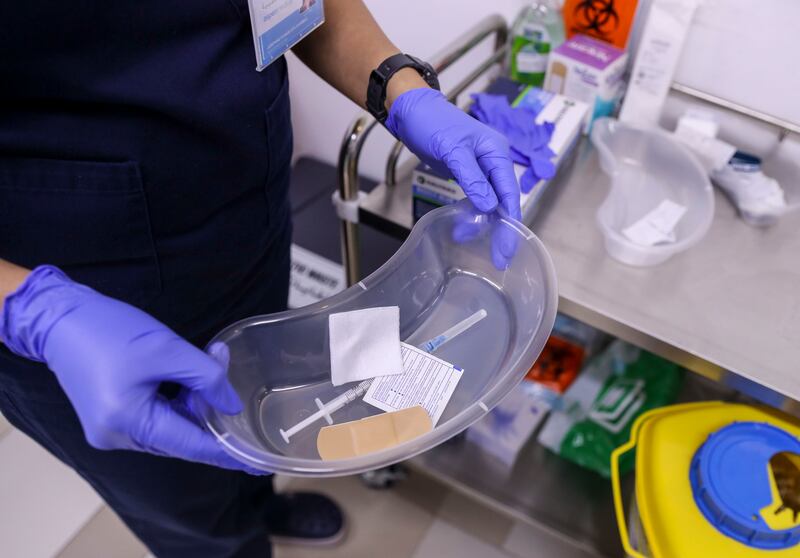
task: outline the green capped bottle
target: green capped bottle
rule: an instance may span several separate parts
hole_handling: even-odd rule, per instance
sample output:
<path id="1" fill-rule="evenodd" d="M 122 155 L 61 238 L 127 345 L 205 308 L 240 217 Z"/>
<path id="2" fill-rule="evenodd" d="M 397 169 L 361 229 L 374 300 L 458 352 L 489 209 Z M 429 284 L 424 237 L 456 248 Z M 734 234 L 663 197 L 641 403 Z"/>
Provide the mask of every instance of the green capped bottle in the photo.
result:
<path id="1" fill-rule="evenodd" d="M 517 82 L 541 87 L 544 81 L 549 53 L 565 41 L 564 24 L 558 0 L 536 0 L 530 5 L 524 9 L 515 22 L 511 31 L 510 58 L 509 63 L 510 77 Z"/>

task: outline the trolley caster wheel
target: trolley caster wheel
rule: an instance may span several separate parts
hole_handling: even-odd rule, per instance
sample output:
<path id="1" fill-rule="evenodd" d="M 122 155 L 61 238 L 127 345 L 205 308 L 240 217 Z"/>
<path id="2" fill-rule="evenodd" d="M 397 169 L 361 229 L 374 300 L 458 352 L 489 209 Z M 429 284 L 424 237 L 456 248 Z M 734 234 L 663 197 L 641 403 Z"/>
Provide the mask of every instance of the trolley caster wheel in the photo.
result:
<path id="1" fill-rule="evenodd" d="M 369 471 L 360 475 L 361 481 L 369 488 L 377 490 L 389 489 L 396 484 L 405 480 L 408 476 L 408 471 L 406 467 L 401 464 L 395 464 L 387 467 Z"/>

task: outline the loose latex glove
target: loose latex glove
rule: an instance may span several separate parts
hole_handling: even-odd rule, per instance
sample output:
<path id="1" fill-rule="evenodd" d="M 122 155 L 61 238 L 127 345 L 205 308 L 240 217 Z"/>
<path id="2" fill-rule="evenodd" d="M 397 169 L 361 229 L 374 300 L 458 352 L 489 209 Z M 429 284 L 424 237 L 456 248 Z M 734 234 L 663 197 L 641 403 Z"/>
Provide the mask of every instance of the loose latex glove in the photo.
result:
<path id="1" fill-rule="evenodd" d="M 6 298 L 0 323 L 0 336 L 11 351 L 30 359 L 45 362 L 54 373 L 77 413 L 88 442 L 95 448 L 136 450 L 234 469 L 250 470 L 225 453 L 217 441 L 194 421 L 180 400 L 168 400 L 158 393 L 159 385 L 167 381 L 180 384 L 194 397 L 199 396 L 224 414 L 241 413 L 242 403 L 229 383 L 224 365 L 195 347 L 145 312 L 72 281 L 58 269 L 50 266 L 42 266 L 35 269 L 17 290 Z"/>
<path id="2" fill-rule="evenodd" d="M 549 147 L 546 146 L 540 150 L 530 152 L 528 156 L 528 167 L 522 175 L 520 180 L 522 192 L 526 193 L 530 192 L 533 188 L 541 179 L 548 180 L 555 176 L 555 166 L 551 159 L 553 154 Z"/>
<path id="3" fill-rule="evenodd" d="M 549 144 L 555 127 L 553 123 L 545 122 L 543 125 L 535 124 L 510 130 L 508 136 L 511 143 L 511 156 L 514 161 L 528 167 L 520 179 L 522 192 L 528 193 L 540 179 L 549 180 L 555 175 L 556 168 L 552 160 L 555 154 L 550 148 Z"/>
<path id="4" fill-rule="evenodd" d="M 499 204 L 509 216 L 517 220 L 521 219 L 520 202 L 520 188 L 514 173 L 508 142 L 501 134 L 468 115 L 448 101 L 441 92 L 425 87 L 404 92 L 392 103 L 386 123 L 387 128 L 424 162 L 439 171 L 448 170 L 476 208 L 485 213 L 493 212 Z"/>
<path id="5" fill-rule="evenodd" d="M 510 156 L 513 162 L 528 167 L 520 179 L 521 192 L 528 193 L 542 179 L 548 180 L 555 175 L 555 166 L 552 160 L 555 154 L 548 146 L 556 126 L 550 122 L 536 124 L 536 119 L 543 106 L 535 106 L 511 107 L 506 96 L 483 93 L 472 94 L 473 104 L 470 110 L 475 117 L 501 133 L 508 139 L 510 146 Z"/>

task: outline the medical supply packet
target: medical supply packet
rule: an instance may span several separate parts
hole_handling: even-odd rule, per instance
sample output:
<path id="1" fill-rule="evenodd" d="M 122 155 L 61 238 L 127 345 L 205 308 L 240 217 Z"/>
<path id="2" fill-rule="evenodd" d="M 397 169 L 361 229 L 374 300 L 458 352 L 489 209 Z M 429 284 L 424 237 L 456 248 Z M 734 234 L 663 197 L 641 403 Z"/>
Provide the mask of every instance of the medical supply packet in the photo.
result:
<path id="1" fill-rule="evenodd" d="M 403 343 L 401 349 L 404 373 L 391 376 L 376 377 L 362 400 L 367 403 L 385 411 L 390 412 L 420 405 L 428 412 L 434 428 L 442 415 L 463 374 L 463 370 L 416 347 Z"/>
<path id="2" fill-rule="evenodd" d="M 544 89 L 551 92 L 565 95 L 588 104 L 589 109 L 584 128 L 585 134 L 590 131 L 593 121 L 603 116 L 610 116 L 615 110 L 624 90 L 623 76 L 627 63 L 628 56 L 625 51 L 610 44 L 582 35 L 575 35 L 561 45 L 550 54 Z"/>
<path id="3" fill-rule="evenodd" d="M 323 0 L 248 0 L 254 44 L 257 62 L 257 70 L 261 71 L 281 56 L 324 22 L 324 13 Z"/>

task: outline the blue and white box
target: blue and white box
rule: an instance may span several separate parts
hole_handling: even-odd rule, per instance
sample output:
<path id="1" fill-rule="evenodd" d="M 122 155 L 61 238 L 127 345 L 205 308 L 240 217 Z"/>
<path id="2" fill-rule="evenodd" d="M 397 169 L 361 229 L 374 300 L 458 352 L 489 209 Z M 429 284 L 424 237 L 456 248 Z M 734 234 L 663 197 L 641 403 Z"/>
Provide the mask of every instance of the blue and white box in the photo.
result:
<path id="1" fill-rule="evenodd" d="M 550 405 L 545 401 L 532 396 L 526 392 L 522 386 L 518 386 L 484 417 L 468 429 L 466 436 L 470 442 L 479 446 L 486 452 L 496 457 L 508 467 L 512 467 L 521 451 L 550 410 Z"/>

